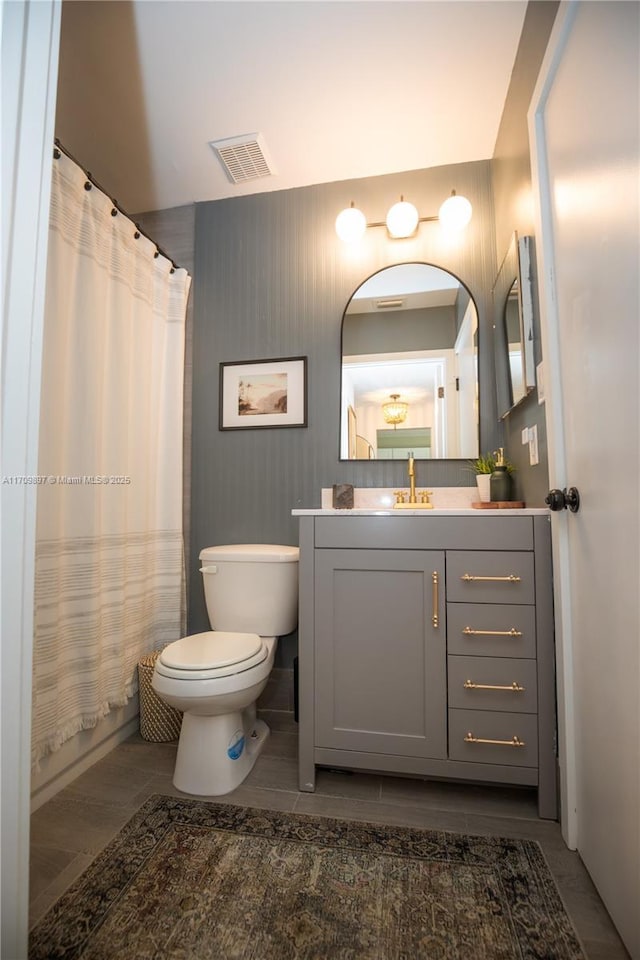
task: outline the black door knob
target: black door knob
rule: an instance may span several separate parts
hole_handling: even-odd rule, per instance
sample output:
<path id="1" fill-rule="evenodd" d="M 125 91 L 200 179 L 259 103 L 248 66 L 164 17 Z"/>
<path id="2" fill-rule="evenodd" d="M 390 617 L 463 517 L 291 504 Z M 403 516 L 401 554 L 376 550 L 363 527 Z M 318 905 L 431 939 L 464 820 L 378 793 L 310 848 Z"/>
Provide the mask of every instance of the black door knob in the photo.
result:
<path id="1" fill-rule="evenodd" d="M 574 513 L 578 511 L 580 504 L 580 497 L 577 488 L 572 487 L 561 489 L 551 489 L 544 501 L 552 511 L 559 511 L 563 509 L 568 509 Z"/>
<path id="2" fill-rule="evenodd" d="M 558 489 L 551 489 L 545 498 L 545 502 L 549 507 L 551 511 L 559 511 L 565 508 L 566 505 L 565 498 L 563 491 Z"/>

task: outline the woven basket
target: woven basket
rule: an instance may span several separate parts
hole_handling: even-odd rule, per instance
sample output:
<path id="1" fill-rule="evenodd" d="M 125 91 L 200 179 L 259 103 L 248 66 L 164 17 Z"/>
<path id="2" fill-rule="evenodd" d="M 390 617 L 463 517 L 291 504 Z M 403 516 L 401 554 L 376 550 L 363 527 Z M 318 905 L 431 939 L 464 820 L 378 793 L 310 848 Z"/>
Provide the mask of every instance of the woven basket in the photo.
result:
<path id="1" fill-rule="evenodd" d="M 155 662 L 160 653 L 159 650 L 143 656 L 138 663 L 140 714 L 140 734 L 145 740 L 157 742 L 175 741 L 179 738 L 182 720 L 182 713 L 164 702 L 154 691 L 151 684 Z"/>

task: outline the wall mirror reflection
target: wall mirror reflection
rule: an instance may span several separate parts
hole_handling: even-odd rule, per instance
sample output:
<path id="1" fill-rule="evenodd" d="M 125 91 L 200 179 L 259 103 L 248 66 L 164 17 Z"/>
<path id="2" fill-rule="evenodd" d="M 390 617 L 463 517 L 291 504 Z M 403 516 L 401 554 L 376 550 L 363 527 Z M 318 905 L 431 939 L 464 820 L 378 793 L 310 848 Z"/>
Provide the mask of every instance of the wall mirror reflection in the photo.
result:
<path id="1" fill-rule="evenodd" d="M 470 293 L 457 277 L 438 267 L 421 263 L 408 263 L 385 268 L 369 278 L 355 291 L 345 309 L 342 327 L 342 373 L 340 459 L 405 459 L 410 451 L 419 459 L 468 459 L 479 455 L 478 383 L 478 313 Z"/>
<path id="2" fill-rule="evenodd" d="M 506 416 L 510 410 L 524 399 L 535 385 L 535 377 L 533 347 L 533 322 L 531 237 L 518 237 L 514 234 L 497 276 L 493 291 L 498 412 L 501 417 Z"/>

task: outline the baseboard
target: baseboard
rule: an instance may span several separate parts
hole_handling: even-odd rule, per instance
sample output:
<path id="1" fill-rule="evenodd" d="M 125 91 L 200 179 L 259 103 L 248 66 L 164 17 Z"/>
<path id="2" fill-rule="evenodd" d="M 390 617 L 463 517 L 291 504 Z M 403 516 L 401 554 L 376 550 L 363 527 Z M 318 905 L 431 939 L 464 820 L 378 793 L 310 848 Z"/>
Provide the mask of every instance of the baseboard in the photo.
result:
<path id="1" fill-rule="evenodd" d="M 32 773 L 31 796 L 31 809 L 32 813 L 115 748 L 120 743 L 132 736 L 139 728 L 139 709 L 137 694 L 126 706 L 114 710 L 100 721 L 94 728 L 82 731 L 62 745 L 60 749 L 50 754 L 41 761 L 39 770 Z"/>

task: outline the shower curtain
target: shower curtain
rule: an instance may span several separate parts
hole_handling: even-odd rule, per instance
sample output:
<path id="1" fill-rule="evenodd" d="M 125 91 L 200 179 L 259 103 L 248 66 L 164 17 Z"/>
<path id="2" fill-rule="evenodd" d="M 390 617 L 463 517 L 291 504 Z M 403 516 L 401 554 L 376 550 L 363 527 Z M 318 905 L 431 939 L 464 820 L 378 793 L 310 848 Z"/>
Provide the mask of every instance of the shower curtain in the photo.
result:
<path id="1" fill-rule="evenodd" d="M 139 656 L 178 638 L 184 631 L 185 600 L 182 525 L 182 439 L 184 328 L 190 277 L 173 265 L 63 152 L 53 161 L 53 171 L 44 333 L 37 514 L 32 749 L 34 763 L 82 729 L 92 727 L 113 708 L 124 704 L 136 693 Z"/>

